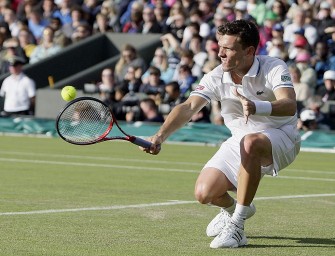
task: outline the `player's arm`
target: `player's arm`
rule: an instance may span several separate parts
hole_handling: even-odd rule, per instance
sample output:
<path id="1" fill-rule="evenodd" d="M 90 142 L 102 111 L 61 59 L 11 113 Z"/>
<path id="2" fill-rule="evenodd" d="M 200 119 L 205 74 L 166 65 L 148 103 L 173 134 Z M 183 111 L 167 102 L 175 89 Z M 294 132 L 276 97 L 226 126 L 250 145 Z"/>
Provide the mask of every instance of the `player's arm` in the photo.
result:
<path id="1" fill-rule="evenodd" d="M 295 115 L 297 109 L 296 96 L 294 89 L 290 87 L 282 87 L 274 91 L 275 96 L 276 100 L 271 102 L 272 108 L 271 116 L 291 116 Z"/>
<path id="2" fill-rule="evenodd" d="M 296 111 L 296 97 L 294 89 L 289 87 L 284 87 L 276 89 L 274 93 L 277 100 L 271 102 L 267 101 L 256 101 L 250 100 L 245 97 L 239 93 L 235 87 L 235 94 L 239 99 L 242 105 L 246 123 L 248 122 L 248 118 L 250 115 L 277 116 L 291 116 L 295 115 Z"/>
<path id="3" fill-rule="evenodd" d="M 158 154 L 160 150 L 160 144 L 164 142 L 169 136 L 177 130 L 185 125 L 191 119 L 192 115 L 200 111 L 208 102 L 207 100 L 202 97 L 195 95 L 189 97 L 186 101 L 174 107 L 157 133 L 150 139 L 154 146 L 150 150 L 142 149 L 147 152 L 153 154 Z"/>

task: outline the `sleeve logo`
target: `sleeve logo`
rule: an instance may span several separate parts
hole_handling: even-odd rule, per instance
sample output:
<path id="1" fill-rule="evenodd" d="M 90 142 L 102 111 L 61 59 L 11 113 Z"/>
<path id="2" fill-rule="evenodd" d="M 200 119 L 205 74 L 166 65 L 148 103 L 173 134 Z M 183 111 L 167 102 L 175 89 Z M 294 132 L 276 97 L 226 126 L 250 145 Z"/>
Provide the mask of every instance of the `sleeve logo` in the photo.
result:
<path id="1" fill-rule="evenodd" d="M 198 85 L 195 90 L 198 91 L 200 91 L 204 89 L 205 87 L 206 86 Z"/>
<path id="2" fill-rule="evenodd" d="M 291 77 L 288 75 L 282 75 L 281 77 L 281 81 L 284 82 L 289 82 L 287 81 L 291 82 Z"/>

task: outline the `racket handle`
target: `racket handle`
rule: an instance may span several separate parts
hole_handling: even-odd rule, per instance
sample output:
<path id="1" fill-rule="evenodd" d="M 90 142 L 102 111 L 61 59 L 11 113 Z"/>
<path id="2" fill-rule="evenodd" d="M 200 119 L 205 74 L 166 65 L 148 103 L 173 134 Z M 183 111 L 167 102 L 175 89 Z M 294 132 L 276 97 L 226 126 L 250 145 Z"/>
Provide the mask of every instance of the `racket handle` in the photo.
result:
<path id="1" fill-rule="evenodd" d="M 152 145 L 152 143 L 148 141 L 135 136 L 134 136 L 132 141 L 131 142 L 135 144 L 144 148 L 150 148 Z"/>

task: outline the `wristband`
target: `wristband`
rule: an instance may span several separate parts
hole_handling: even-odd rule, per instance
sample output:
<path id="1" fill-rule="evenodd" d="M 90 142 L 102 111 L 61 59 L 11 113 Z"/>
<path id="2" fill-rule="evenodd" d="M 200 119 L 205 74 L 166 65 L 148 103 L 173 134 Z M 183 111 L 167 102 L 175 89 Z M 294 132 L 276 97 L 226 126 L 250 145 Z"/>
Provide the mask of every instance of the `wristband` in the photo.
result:
<path id="1" fill-rule="evenodd" d="M 254 100 L 256 101 L 253 101 L 255 105 L 256 109 L 255 115 L 267 116 L 271 115 L 272 111 L 272 106 L 271 102 L 267 101 L 260 101 Z"/>

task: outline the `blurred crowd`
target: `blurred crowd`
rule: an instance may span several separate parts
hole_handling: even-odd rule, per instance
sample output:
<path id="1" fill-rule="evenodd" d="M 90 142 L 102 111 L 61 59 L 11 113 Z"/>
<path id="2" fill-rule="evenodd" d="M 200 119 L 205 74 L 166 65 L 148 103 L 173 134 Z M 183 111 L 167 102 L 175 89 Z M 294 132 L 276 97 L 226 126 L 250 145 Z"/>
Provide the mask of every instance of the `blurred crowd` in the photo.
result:
<path id="1" fill-rule="evenodd" d="M 95 86 L 94 91 L 99 93 L 101 99 L 112 106 L 118 119 L 131 122 L 138 121 L 163 122 L 166 115 L 177 104 L 185 100 L 202 76 L 220 64 L 216 34 L 216 28 L 228 21 L 239 19 L 253 20 L 258 26 L 261 40 L 257 51 L 258 55 L 267 55 L 282 59 L 288 64 L 296 92 L 298 104 L 299 128 L 303 130 L 335 130 L 335 105 L 331 104 L 335 99 L 335 0 L 329 0 L 207 0 L 67 0 L 0 0 L 0 74 L 12 73 L 18 65 L 21 74 L 21 66 L 28 63 L 33 63 L 57 53 L 65 47 L 98 33 L 113 32 L 146 34 L 151 33 L 161 33 L 161 46 L 157 47 L 150 63 L 145 62 L 131 42 L 126 42 L 121 51 L 120 58 L 115 66 L 101 70 L 101 77 L 94 82 Z M 213 102 L 192 118 L 191 122 L 206 122 L 220 125 L 225 123 L 220 114 L 220 104 Z M 7 114 L 26 110 L 22 107 L 16 108 L 7 109 Z M 30 90 L 25 96 L 30 99 L 30 105 L 35 101 Z M 8 94 L 2 87 L 1 96 Z"/>

